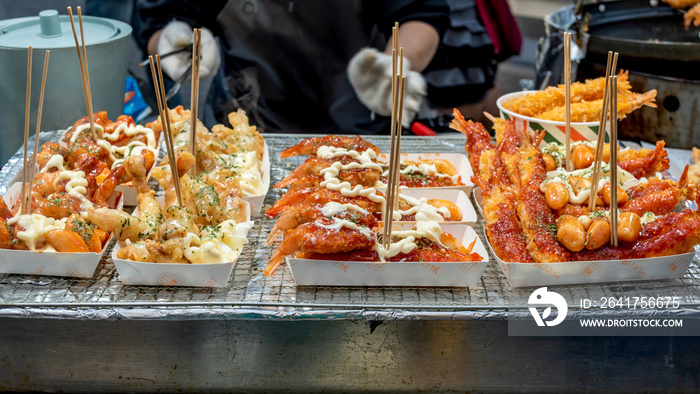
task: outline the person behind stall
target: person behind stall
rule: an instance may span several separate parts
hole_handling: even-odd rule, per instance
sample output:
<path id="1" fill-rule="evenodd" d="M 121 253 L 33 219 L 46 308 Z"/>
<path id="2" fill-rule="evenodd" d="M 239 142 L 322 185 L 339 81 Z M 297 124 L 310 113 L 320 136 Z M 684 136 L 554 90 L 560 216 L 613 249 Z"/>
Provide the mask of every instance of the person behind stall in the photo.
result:
<path id="1" fill-rule="evenodd" d="M 522 42 L 520 31 L 506 0 L 448 0 L 450 23 L 432 61 L 423 71 L 427 84 L 427 95 L 430 111 L 424 111 L 419 115 L 420 121 L 439 131 L 447 129 L 452 116 L 452 109 L 457 108 L 466 117 L 484 123 L 490 123 L 482 113 L 487 112 L 493 115 L 498 115 L 496 101 L 501 94 L 496 78 L 498 64 L 519 53 Z"/>
<path id="2" fill-rule="evenodd" d="M 266 132 L 303 133 L 347 133 L 370 134 L 388 133 L 391 109 L 391 29 L 396 21 L 400 23 L 399 45 L 405 48 L 404 65 L 407 76 L 404 101 L 403 124 L 408 126 L 419 111 L 427 91 L 425 79 L 420 73 L 431 62 L 444 31 L 449 22 L 445 0 L 414 0 L 384 1 L 328 0 L 306 1 L 282 0 L 210 0 L 206 1 L 140 0 L 137 7 L 142 20 L 139 38 L 149 54 L 163 54 L 191 44 L 193 27 L 203 27 L 200 78 L 214 77 L 221 63 L 220 84 L 214 83 L 212 95 L 218 120 L 223 121 L 228 113 L 238 108 L 244 109 L 255 123 Z M 189 71 L 191 50 L 162 59 L 163 72 L 175 81 Z"/>

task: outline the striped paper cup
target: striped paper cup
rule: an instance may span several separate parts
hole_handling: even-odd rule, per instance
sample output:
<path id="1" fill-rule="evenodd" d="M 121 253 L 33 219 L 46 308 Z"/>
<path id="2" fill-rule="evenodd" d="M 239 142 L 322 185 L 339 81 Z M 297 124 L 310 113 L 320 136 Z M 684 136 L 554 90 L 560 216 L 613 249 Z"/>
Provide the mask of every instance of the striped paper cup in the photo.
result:
<path id="1" fill-rule="evenodd" d="M 538 133 L 542 130 L 545 130 L 545 135 L 542 143 L 547 144 L 553 142 L 565 144 L 565 122 L 544 120 L 521 115 L 504 108 L 502 104 L 507 101 L 516 97 L 529 94 L 534 92 L 528 91 L 522 91 L 507 94 L 502 96 L 497 100 L 497 104 L 501 117 L 505 119 L 514 119 L 517 127 L 530 133 Z M 581 141 L 587 141 L 596 142 L 598 137 L 599 121 L 593 122 L 571 122 L 571 138 L 572 142 Z M 605 143 L 609 142 L 609 136 L 606 132 L 605 139 Z"/>

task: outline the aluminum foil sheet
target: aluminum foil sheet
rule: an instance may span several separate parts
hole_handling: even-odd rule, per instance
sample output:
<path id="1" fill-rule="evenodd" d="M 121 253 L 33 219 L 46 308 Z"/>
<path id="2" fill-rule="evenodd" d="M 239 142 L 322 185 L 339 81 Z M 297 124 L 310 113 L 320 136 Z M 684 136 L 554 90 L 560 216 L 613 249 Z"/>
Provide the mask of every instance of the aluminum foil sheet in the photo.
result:
<path id="1" fill-rule="evenodd" d="M 396 287 L 320 287 L 296 286 L 288 267 L 283 264 L 270 279 L 263 276 L 263 269 L 275 247 L 267 247 L 264 242 L 275 221 L 262 215 L 252 217 L 256 224 L 249 233 L 249 241 L 238 260 L 227 287 L 219 288 L 200 288 L 125 286 L 120 282 L 108 250 L 92 278 L 87 279 L 5 274 L 0 275 L 0 316 L 89 320 L 152 319 L 185 320 L 191 319 L 210 320 L 246 319 L 251 320 L 328 320 L 339 319 L 362 320 L 498 320 L 531 318 L 527 307 L 532 288 L 512 289 L 493 257 L 477 286 L 462 288 Z M 681 279 L 560 286 L 555 288 L 567 301 L 571 316 L 610 316 L 620 313 L 634 313 L 636 317 L 666 315 L 700 317 L 700 268 L 696 257 L 685 276 Z M 652 310 L 622 311 L 580 310 L 579 302 L 582 298 L 595 299 L 602 297 L 678 297 L 680 307 L 671 311 Z M 427 153 L 464 153 L 464 137 L 460 135 L 443 135 L 433 138 L 404 137 L 401 144 L 404 152 Z M 306 158 L 300 157 L 283 160 L 279 158 L 279 152 L 307 137 L 302 135 L 266 135 L 271 157 L 271 183 L 276 183 Z M 17 152 L 0 171 L 0 192 L 4 192 L 21 169 L 21 152 Z M 366 138 L 384 151 L 388 151 L 389 138 L 385 137 Z M 283 194 L 272 187 L 265 199 L 265 206 L 269 206 Z M 61 132 L 49 132 L 41 134 L 41 142 L 58 140 Z M 483 238 L 483 226 L 479 224 L 475 228 Z"/>

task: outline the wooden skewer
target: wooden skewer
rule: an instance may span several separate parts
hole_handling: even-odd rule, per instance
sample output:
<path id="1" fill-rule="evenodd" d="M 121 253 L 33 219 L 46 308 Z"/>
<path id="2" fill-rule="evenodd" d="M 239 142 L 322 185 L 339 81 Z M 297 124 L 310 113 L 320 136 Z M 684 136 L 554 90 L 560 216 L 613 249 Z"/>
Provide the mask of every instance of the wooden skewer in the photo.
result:
<path id="1" fill-rule="evenodd" d="M 395 110 L 398 99 L 398 90 L 395 88 L 398 84 L 397 80 L 398 76 L 393 76 L 392 102 L 391 125 L 390 150 L 389 165 L 389 173 L 387 178 L 386 197 L 384 223 L 384 233 L 383 244 L 385 248 L 389 248 L 392 229 L 391 228 L 393 219 L 394 197 L 395 190 L 394 181 L 396 178 L 395 174 L 399 171 L 395 163 L 396 149 L 396 115 Z"/>
<path id="2" fill-rule="evenodd" d="M 46 49 L 45 55 L 40 94 L 39 103 L 36 126 L 34 147 L 32 164 L 30 167 L 30 174 L 29 179 L 32 181 L 35 175 L 38 153 L 41 123 L 43 108 L 44 97 L 47 72 L 49 60 L 50 51 Z"/>
<path id="3" fill-rule="evenodd" d="M 160 60 L 158 55 L 155 55 L 155 62 L 153 56 L 149 56 L 151 71 L 155 87 L 156 98 L 162 127 L 165 138 L 166 151 L 168 155 L 169 164 L 177 198 L 178 206 L 182 206 L 182 202 L 180 190 L 179 177 L 177 170 L 176 159 L 174 149 L 172 142 L 172 136 L 170 128 L 169 117 L 162 77 L 162 70 L 160 66 Z"/>
<path id="4" fill-rule="evenodd" d="M 81 40 L 83 60 L 84 64 L 85 76 L 85 86 L 87 94 L 88 112 L 88 116 L 90 123 L 91 132 L 94 137 L 97 134 L 95 128 L 94 117 L 91 94 L 91 88 L 88 63 L 86 52 L 86 48 L 84 36 L 84 28 L 82 18 L 81 8 L 79 5 L 77 8 L 78 13 L 81 36 Z M 102 138 L 102 131 L 99 132 L 99 137 Z"/>
<path id="5" fill-rule="evenodd" d="M 610 190 L 611 194 L 610 211 L 611 236 L 610 245 L 615 247 L 618 246 L 618 234 L 617 230 L 618 222 L 618 204 L 617 187 L 618 183 L 617 176 L 617 147 L 618 143 L 617 136 L 617 76 L 614 75 L 609 77 L 610 81 L 610 99 L 611 110 L 610 123 L 610 160 L 609 164 L 610 170 Z"/>
<path id="6" fill-rule="evenodd" d="M 599 123 L 598 135 L 595 154 L 593 170 L 591 181 L 591 197 L 596 196 L 598 191 L 598 182 L 600 178 L 600 172 L 602 164 L 602 156 L 604 145 L 606 130 L 605 132 L 609 106 L 609 92 L 610 88 L 609 83 L 609 77 L 615 73 L 618 53 L 609 51 L 608 56 L 606 69 L 605 82 L 601 115 Z M 595 207 L 595 198 L 589 198 L 589 211 L 594 211 Z"/>
<path id="7" fill-rule="evenodd" d="M 571 37 L 571 33 L 567 32 L 564 35 L 564 59 L 565 65 L 564 69 L 565 79 L 565 130 L 566 168 L 569 172 L 573 170 L 573 164 L 571 160 L 571 127 L 570 123 L 571 117 L 570 110 L 571 112 L 571 64 L 570 57 Z"/>
<path id="8" fill-rule="evenodd" d="M 197 29 L 195 28 L 193 32 L 192 63 L 191 88 L 191 103 L 190 107 L 191 111 L 190 126 L 190 152 L 196 158 L 196 138 L 197 120 L 198 108 L 199 86 L 199 73 L 201 44 L 201 29 Z M 196 160 L 195 161 L 191 169 L 191 173 L 193 177 L 197 175 Z"/>
<path id="9" fill-rule="evenodd" d="M 394 156 L 395 166 L 396 170 L 394 172 L 394 197 L 392 206 L 393 210 L 398 210 L 399 181 L 400 173 L 400 160 L 401 146 L 402 124 L 402 115 L 405 81 L 403 62 L 404 49 L 402 46 L 399 50 L 399 65 L 398 67 L 399 71 L 398 78 L 394 79 L 397 85 L 396 120 L 396 152 Z"/>
<path id="10" fill-rule="evenodd" d="M 30 112 L 31 90 L 31 82 L 32 60 L 33 49 L 30 45 L 28 48 L 27 73 L 26 89 L 25 112 L 24 143 L 23 171 L 21 193 L 20 214 L 26 214 L 28 202 L 27 199 L 27 183 L 31 184 L 31 180 L 28 179 L 27 169 L 28 157 L 28 146 L 29 124 Z"/>
<path id="11" fill-rule="evenodd" d="M 395 185 L 398 178 L 399 166 L 398 164 L 400 155 L 398 150 L 396 141 L 397 133 L 401 132 L 396 123 L 397 117 L 398 102 L 401 100 L 398 90 L 399 81 L 398 76 L 399 61 L 398 57 L 399 51 L 398 42 L 399 26 L 397 21 L 392 29 L 392 100 L 391 123 L 391 140 L 389 164 L 389 174 L 387 179 L 386 200 L 384 214 L 384 220 L 383 243 L 384 248 L 388 248 L 391 243 L 391 239 L 393 216 L 394 207 L 397 201 L 396 197 L 397 189 Z M 401 59 L 401 72 L 402 70 L 402 57 Z"/>
<path id="12" fill-rule="evenodd" d="M 395 189 L 394 194 L 393 209 L 398 209 L 399 182 L 400 174 L 400 163 L 401 145 L 402 123 L 402 114 L 404 99 L 405 77 L 402 72 L 400 76 L 400 81 L 398 85 L 397 123 L 396 127 L 397 131 L 396 150 L 395 159 L 394 186 Z"/>
<path id="13" fill-rule="evenodd" d="M 88 80 L 86 77 L 86 62 L 83 55 L 85 52 L 81 50 L 81 46 L 79 42 L 73 16 L 72 9 L 69 5 L 68 9 L 69 17 L 76 46 L 80 67 L 81 77 L 88 116 L 90 123 L 90 128 L 93 138 L 97 139 L 94 127 L 94 119 L 92 111 L 92 107 L 90 94 L 88 90 L 89 86 Z M 80 25 L 81 29 L 81 36 L 83 35 L 82 30 L 83 32 L 82 19 L 80 13 L 80 7 L 78 7 Z M 83 48 L 84 46 L 84 38 L 83 40 Z"/>
<path id="14" fill-rule="evenodd" d="M 177 158 L 174 150 L 173 137 L 170 125 L 169 112 L 164 85 L 164 81 L 162 71 L 159 55 L 155 55 L 155 59 L 159 78 L 159 84 L 161 95 L 163 112 L 165 116 L 166 144 L 169 148 L 169 161 L 175 189 L 178 203 L 179 206 L 182 206 L 181 190 L 179 173 L 177 171 L 177 166 L 176 162 Z"/>

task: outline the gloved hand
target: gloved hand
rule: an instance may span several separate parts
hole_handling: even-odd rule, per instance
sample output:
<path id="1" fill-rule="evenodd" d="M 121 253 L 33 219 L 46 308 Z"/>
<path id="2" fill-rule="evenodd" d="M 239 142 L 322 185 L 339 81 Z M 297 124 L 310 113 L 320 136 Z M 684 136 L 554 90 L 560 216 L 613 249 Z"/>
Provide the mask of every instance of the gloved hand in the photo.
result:
<path id="1" fill-rule="evenodd" d="M 347 71 L 349 80 L 361 102 L 368 108 L 379 115 L 391 116 L 392 87 L 392 56 L 380 52 L 373 48 L 364 48 L 354 55 L 348 65 Z M 409 127 L 419 110 L 423 99 L 427 93 L 427 84 L 421 73 L 410 70 L 410 63 L 405 57 L 403 66 L 406 79 L 404 90 L 404 97 L 402 123 L 403 127 Z"/>
<path id="2" fill-rule="evenodd" d="M 157 48 L 159 54 L 164 54 L 192 44 L 193 40 L 193 28 L 188 24 L 181 21 L 173 20 L 165 26 L 158 41 Z M 221 62 L 220 49 L 216 40 L 210 30 L 202 27 L 201 44 L 200 78 L 205 79 L 215 75 Z M 161 60 L 162 71 L 175 81 L 179 79 L 191 65 L 191 51 L 184 51 Z"/>

